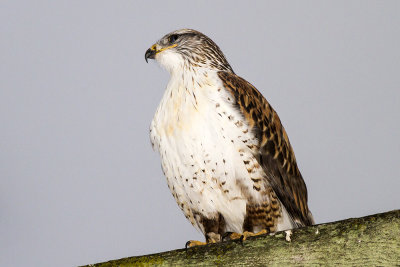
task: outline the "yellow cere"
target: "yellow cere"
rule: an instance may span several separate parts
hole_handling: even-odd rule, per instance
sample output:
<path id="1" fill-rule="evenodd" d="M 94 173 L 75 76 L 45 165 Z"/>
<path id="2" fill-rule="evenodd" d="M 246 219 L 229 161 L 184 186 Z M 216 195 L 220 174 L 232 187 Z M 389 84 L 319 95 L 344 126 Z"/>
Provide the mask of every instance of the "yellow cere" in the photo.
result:
<path id="1" fill-rule="evenodd" d="M 159 49 L 161 50 L 157 50 L 155 49 L 155 45 L 154 45 L 150 48 L 153 50 L 156 50 L 156 52 L 157 53 L 159 53 L 165 50 L 176 47 L 178 45 L 176 44 L 163 48 Z"/>

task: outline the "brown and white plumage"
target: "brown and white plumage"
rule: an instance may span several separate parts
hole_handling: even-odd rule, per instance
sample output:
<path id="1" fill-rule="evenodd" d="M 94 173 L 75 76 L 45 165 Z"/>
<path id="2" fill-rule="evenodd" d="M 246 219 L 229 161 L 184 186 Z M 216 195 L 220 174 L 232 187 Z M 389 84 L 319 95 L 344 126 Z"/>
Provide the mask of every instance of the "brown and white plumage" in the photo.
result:
<path id="1" fill-rule="evenodd" d="M 208 242 L 220 241 L 223 234 L 227 232 L 257 232 L 263 230 L 273 232 L 313 224 L 313 218 L 307 204 L 307 189 L 297 165 L 295 157 L 287 135 L 277 114 L 257 89 L 249 83 L 235 74 L 219 48 L 213 41 L 203 34 L 194 30 L 184 29 L 168 34 L 162 38 L 146 52 L 145 58 L 155 59 L 170 72 L 171 78 L 150 127 L 152 146 L 160 153 L 163 170 L 166 176 L 168 185 L 178 204 L 192 224 L 203 232 Z"/>

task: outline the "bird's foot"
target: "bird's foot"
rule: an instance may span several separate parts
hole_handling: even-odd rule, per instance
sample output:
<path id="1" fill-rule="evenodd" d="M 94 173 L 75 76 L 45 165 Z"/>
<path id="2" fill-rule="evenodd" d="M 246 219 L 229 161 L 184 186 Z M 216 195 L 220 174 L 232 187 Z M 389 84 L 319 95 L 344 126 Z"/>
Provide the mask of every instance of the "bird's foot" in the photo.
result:
<path id="1" fill-rule="evenodd" d="M 212 233 L 214 232 L 210 232 L 206 234 L 206 242 L 203 242 L 194 240 L 190 240 L 186 243 L 185 247 L 186 249 L 189 248 L 196 246 L 206 245 L 207 244 L 216 243 L 221 241 L 221 237 L 220 234 Z"/>
<path id="2" fill-rule="evenodd" d="M 235 240 L 239 239 L 241 242 L 246 240 L 248 237 L 261 235 L 269 233 L 268 232 L 268 231 L 264 229 L 259 232 L 255 233 L 246 231 L 242 233 L 229 232 L 224 235 L 223 240 L 225 240 L 225 238 L 229 238 L 229 240 Z"/>
<path id="3" fill-rule="evenodd" d="M 240 239 L 243 234 L 234 232 L 226 232 L 222 237 L 222 241 L 235 240 Z"/>
<path id="4" fill-rule="evenodd" d="M 186 243 L 185 248 L 185 249 L 190 248 L 196 246 L 206 245 L 207 243 L 199 241 L 194 240 L 190 240 Z"/>
<path id="5" fill-rule="evenodd" d="M 267 234 L 269 232 L 265 229 L 262 230 L 256 233 L 251 232 L 247 232 L 247 231 L 243 233 L 243 240 L 246 240 L 247 237 L 256 236 Z"/>

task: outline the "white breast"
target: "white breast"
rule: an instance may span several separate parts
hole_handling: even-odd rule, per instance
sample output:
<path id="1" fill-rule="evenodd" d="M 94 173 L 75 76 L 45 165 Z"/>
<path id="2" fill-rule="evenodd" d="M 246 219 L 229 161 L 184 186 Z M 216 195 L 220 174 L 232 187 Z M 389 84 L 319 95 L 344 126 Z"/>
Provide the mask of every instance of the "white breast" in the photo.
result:
<path id="1" fill-rule="evenodd" d="M 246 198 L 243 192 L 253 190 L 254 183 L 250 178 L 261 178 L 263 173 L 253 155 L 251 147 L 258 143 L 240 113 L 233 106 L 233 100 L 230 95 L 223 87 L 216 73 L 208 72 L 192 76 L 176 75 L 172 76 L 151 124 L 150 133 L 153 147 L 160 152 L 162 166 L 169 187 L 178 204 L 192 224 L 204 232 L 202 225 L 198 223 L 199 219 L 198 213 L 211 219 L 219 213 L 223 215 L 226 223 L 226 231 L 242 232 L 242 227 L 246 210 Z M 260 197 L 255 193 L 254 198 Z"/>

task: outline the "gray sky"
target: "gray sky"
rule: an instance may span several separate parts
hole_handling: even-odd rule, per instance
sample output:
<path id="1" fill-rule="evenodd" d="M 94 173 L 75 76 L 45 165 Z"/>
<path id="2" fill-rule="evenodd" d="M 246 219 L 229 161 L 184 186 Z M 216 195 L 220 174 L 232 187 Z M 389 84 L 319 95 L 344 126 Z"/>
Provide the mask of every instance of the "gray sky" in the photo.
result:
<path id="1" fill-rule="evenodd" d="M 367 215 L 399 208 L 400 92 L 400 1 L 280 1 L 274 2 L 192 1 L 2 1 L 0 7 L 0 266 L 72 266 L 180 248 L 190 239 L 203 239 L 181 213 L 168 189 L 161 171 L 159 157 L 151 148 L 148 135 L 149 125 L 168 81 L 168 74 L 153 62 L 145 64 L 144 53 L 154 42 L 168 32 L 181 28 L 194 28 L 208 35 L 221 47 L 236 73 L 255 85 L 276 109 L 287 131 L 309 191 L 309 204 L 317 223 Z"/>

